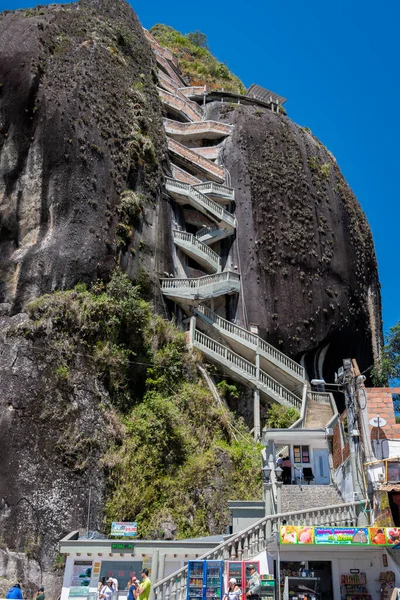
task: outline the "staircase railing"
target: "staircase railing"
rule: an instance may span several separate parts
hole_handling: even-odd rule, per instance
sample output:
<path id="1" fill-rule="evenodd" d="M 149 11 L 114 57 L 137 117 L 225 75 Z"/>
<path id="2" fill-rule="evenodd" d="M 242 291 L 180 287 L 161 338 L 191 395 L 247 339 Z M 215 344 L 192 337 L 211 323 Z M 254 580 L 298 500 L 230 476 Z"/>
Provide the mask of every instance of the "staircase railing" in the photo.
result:
<path id="1" fill-rule="evenodd" d="M 199 191 L 205 194 L 213 194 L 224 198 L 230 201 L 234 201 L 235 197 L 235 189 L 224 185 L 218 184 L 211 182 L 206 182 L 204 183 L 194 185 Z"/>
<path id="2" fill-rule="evenodd" d="M 248 345 L 255 347 L 256 351 L 258 350 L 265 354 L 267 357 L 272 359 L 303 380 L 305 379 L 305 372 L 304 368 L 261 338 L 247 330 L 221 317 L 212 311 L 207 307 L 203 305 L 199 305 L 196 310 L 200 317 L 203 316 L 214 324 L 220 329 L 228 334 L 231 334 L 239 338 Z"/>
<path id="3" fill-rule="evenodd" d="M 207 245 L 200 241 L 192 234 L 188 232 L 173 229 L 173 235 L 174 241 L 179 243 L 180 240 L 184 245 L 192 247 L 194 252 L 201 255 L 202 253 L 205 257 L 215 271 L 220 271 L 220 265 L 221 261 L 219 255 Z"/>
<path id="4" fill-rule="evenodd" d="M 322 508 L 314 508 L 286 513 L 281 513 L 267 516 L 226 540 L 213 549 L 201 556 L 197 560 L 245 560 L 252 559 L 258 554 L 265 551 L 267 544 L 275 538 L 280 526 L 285 524 L 296 525 L 341 526 L 355 526 L 357 522 L 356 507 L 360 502 L 351 503 L 329 506 Z M 155 583 L 154 589 L 157 600 L 186 600 L 187 574 L 189 569 L 185 566 L 163 579 Z"/>
<path id="5" fill-rule="evenodd" d="M 231 369 L 246 379 L 253 380 L 248 382 L 259 388 L 267 394 L 271 394 L 274 399 L 279 398 L 282 404 L 288 404 L 298 410 L 301 409 L 302 400 L 266 373 L 260 369 L 258 370 L 255 365 L 251 363 L 222 344 L 207 336 L 197 329 L 194 329 L 194 336 L 192 341 L 195 346 L 212 356 L 214 355 L 219 360 L 223 359 Z"/>
<path id="6" fill-rule="evenodd" d="M 218 283 L 231 281 L 236 283 L 240 283 L 240 274 L 230 271 L 224 271 L 224 272 L 197 278 L 166 278 L 161 279 L 161 290 L 184 288 L 191 289 L 203 288 Z"/>
<path id="7" fill-rule="evenodd" d="M 212 178 L 212 176 L 220 180 L 219 183 L 223 183 L 225 179 L 225 171 L 218 165 L 201 156 L 191 149 L 169 137 L 167 141 L 168 145 L 168 149 L 172 152 L 185 159 L 202 170 L 207 172 L 208 177 Z"/>
<path id="8" fill-rule="evenodd" d="M 164 126 L 167 132 L 174 132 L 182 134 L 215 132 L 221 134 L 221 136 L 226 135 L 230 135 L 234 126 L 210 120 L 187 122 L 180 122 L 166 118 L 163 119 Z"/>
<path id="9" fill-rule="evenodd" d="M 189 120 L 194 121 L 201 121 L 203 116 L 201 111 L 198 106 L 198 105 L 189 100 L 180 97 L 176 94 L 173 94 L 167 91 L 157 87 L 159 96 L 163 102 L 172 107 L 181 111 Z"/>
<path id="10" fill-rule="evenodd" d="M 235 229 L 236 226 L 236 218 L 217 203 L 212 200 L 200 192 L 194 187 L 189 184 L 167 177 L 165 179 L 167 191 L 172 192 L 189 197 L 204 209 L 220 220 L 228 224 Z"/>

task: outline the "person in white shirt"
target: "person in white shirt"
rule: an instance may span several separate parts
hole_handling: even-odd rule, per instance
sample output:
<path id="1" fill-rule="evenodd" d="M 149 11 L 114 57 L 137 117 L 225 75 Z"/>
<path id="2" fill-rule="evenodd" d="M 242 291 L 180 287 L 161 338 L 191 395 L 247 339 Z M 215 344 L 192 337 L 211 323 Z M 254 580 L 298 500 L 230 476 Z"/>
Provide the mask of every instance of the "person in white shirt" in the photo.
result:
<path id="1" fill-rule="evenodd" d="M 101 591 L 99 595 L 99 599 L 102 600 L 111 600 L 111 597 L 114 591 L 113 586 L 113 579 L 109 578 L 106 583 L 106 584 Z"/>

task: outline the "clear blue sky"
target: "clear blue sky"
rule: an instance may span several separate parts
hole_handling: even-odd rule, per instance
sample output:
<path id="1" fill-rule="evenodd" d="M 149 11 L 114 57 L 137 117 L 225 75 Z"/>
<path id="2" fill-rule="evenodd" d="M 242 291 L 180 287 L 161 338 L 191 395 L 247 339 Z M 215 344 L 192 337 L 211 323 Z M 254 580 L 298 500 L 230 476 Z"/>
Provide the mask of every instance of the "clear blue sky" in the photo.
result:
<path id="1" fill-rule="evenodd" d="M 300 125 L 309 127 L 335 156 L 344 174 L 366 213 L 374 236 L 382 288 L 384 325 L 385 332 L 400 319 L 400 278 L 397 273 L 397 259 L 400 216 L 396 172 L 400 172 L 399 108 L 400 86 L 400 60 L 398 27 L 400 20 L 400 0 L 334 0 L 328 3 L 317 0 L 253 0 L 249 2 L 234 0 L 202 3 L 179 0 L 131 0 L 132 5 L 146 29 L 158 22 L 167 24 L 185 33 L 198 29 L 207 35 L 211 51 L 248 85 L 255 82 L 289 99 L 286 105 L 289 116 Z M 0 9 L 21 8 L 37 4 L 24 0 L 0 0 Z"/>

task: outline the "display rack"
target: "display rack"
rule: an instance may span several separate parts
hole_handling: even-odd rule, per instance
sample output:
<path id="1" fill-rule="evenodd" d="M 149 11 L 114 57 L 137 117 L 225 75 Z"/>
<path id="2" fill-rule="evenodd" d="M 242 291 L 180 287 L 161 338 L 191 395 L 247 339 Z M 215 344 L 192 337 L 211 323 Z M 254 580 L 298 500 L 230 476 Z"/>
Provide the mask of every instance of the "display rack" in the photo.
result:
<path id="1" fill-rule="evenodd" d="M 342 600 L 372 600 L 372 596 L 368 593 L 367 584 L 367 580 L 366 573 L 360 573 L 356 574 L 341 574 L 341 596 Z"/>

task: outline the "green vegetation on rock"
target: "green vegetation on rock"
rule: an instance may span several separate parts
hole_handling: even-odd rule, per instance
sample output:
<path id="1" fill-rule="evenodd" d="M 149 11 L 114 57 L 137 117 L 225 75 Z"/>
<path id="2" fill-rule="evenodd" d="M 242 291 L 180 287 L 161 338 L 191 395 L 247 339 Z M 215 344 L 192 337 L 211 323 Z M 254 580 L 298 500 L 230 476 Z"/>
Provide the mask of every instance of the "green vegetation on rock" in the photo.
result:
<path id="1" fill-rule="evenodd" d="M 269 428 L 284 429 L 289 427 L 300 417 L 300 413 L 294 408 L 284 406 L 280 404 L 272 403 L 268 409 L 266 415 L 266 426 Z"/>
<path id="2" fill-rule="evenodd" d="M 171 27 L 161 24 L 153 26 L 150 32 L 157 40 L 161 45 L 168 48 L 174 52 L 178 59 L 179 66 L 184 77 L 190 86 L 205 85 L 210 89 L 219 90 L 223 89 L 232 92 L 242 94 L 246 94 L 246 88 L 237 76 L 231 73 L 226 64 L 220 62 L 209 52 L 206 35 L 198 31 L 184 35 Z"/>
<path id="3" fill-rule="evenodd" d="M 188 349 L 184 333 L 155 313 L 150 304 L 142 299 L 140 287 L 132 284 L 126 275 L 116 270 L 109 284 L 97 283 L 90 290 L 80 283 L 72 290 L 45 295 L 27 306 L 30 319 L 20 330 L 29 339 L 44 344 L 54 361 L 54 394 L 63 396 L 68 404 L 76 371 L 85 368 L 95 373 L 107 392 L 109 400 L 104 401 L 98 407 L 105 421 L 105 432 L 110 432 L 100 467 L 104 477 L 107 491 L 104 525 L 106 531 L 111 520 L 137 520 L 141 537 L 184 537 L 223 532 L 229 522 L 228 499 L 255 499 L 261 496 L 259 461 L 260 448 L 252 439 L 242 421 L 231 412 L 225 402 L 215 400 L 197 368 L 202 363 L 198 351 Z M 74 444 L 80 447 L 78 468 L 84 468 L 84 452 L 90 452 L 92 440 L 80 439 L 72 423 L 67 428 L 69 438 L 60 440 L 56 450 L 65 454 L 70 466 L 76 455 Z M 222 393 L 236 393 L 236 388 L 223 381 L 219 387 Z"/>

